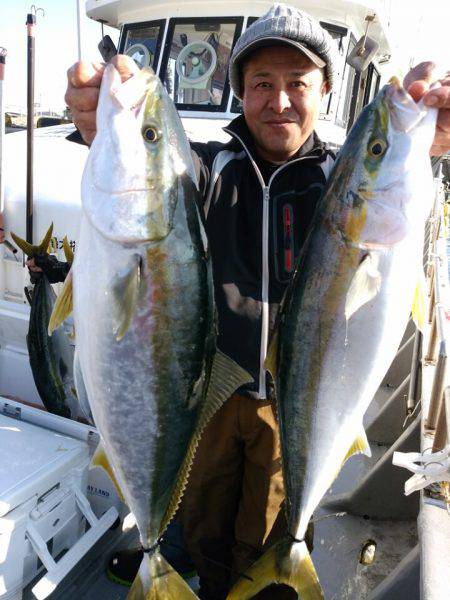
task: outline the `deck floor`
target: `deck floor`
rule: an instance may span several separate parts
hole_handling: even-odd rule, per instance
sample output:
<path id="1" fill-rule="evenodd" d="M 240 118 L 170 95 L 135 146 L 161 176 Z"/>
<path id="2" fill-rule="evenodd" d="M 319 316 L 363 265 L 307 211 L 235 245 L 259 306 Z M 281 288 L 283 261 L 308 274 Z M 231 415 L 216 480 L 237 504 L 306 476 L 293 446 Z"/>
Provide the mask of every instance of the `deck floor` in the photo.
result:
<path id="1" fill-rule="evenodd" d="M 396 522 L 376 521 L 348 515 L 322 518 L 328 516 L 330 511 L 319 507 L 315 515 L 315 546 L 312 556 L 327 600 L 365 600 L 369 598 L 369 594 L 417 543 L 416 520 Z M 136 546 L 138 542 L 137 530 L 133 528 L 120 535 L 118 531 L 113 533 L 106 539 L 100 540 L 91 551 L 49 598 L 49 600 L 121 600 L 126 598 L 128 589 L 109 581 L 105 574 L 105 567 L 109 557 L 114 549 Z M 330 491 L 335 494 L 351 489 L 355 481 L 359 480 L 384 452 L 385 448 L 374 445 L 372 458 L 358 456 L 347 462 Z M 369 540 L 374 540 L 377 544 L 375 559 L 371 566 L 364 566 L 359 563 L 361 548 Z M 33 600 L 31 584 L 25 589 L 24 600 Z M 198 581 L 195 577 L 189 582 L 194 591 L 197 589 Z"/>

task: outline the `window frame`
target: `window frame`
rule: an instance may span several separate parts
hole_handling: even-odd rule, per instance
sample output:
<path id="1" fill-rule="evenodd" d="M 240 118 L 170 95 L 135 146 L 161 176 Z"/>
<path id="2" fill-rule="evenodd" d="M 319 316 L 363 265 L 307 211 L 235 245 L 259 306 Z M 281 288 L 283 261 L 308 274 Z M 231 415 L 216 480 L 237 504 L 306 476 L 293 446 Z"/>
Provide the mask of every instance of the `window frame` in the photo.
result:
<path id="1" fill-rule="evenodd" d="M 155 52 L 154 55 L 152 68 L 156 73 L 162 49 L 162 43 L 163 41 L 166 23 L 167 19 L 158 19 L 134 23 L 126 23 L 123 27 L 121 33 L 119 45 L 119 53 L 121 54 L 125 53 L 125 47 L 129 31 L 136 29 L 142 29 L 146 27 L 159 27 L 158 37 L 157 39 Z"/>
<path id="2" fill-rule="evenodd" d="M 231 46 L 231 52 L 232 52 L 237 40 L 241 34 L 244 20 L 243 17 L 226 16 L 222 17 L 209 17 L 181 17 L 171 18 L 168 24 L 159 74 L 161 80 L 164 84 L 170 53 L 173 36 L 176 26 L 180 24 L 194 24 L 199 21 L 204 23 L 235 24 L 236 26 L 233 40 Z M 229 83 L 229 76 L 228 71 L 224 82 L 224 88 L 220 105 L 205 105 L 175 102 L 178 111 L 197 112 L 226 113 L 231 90 Z"/>
<path id="3" fill-rule="evenodd" d="M 368 70 L 364 93 L 363 106 L 366 106 L 377 94 L 379 90 L 380 86 L 381 74 L 375 66 L 372 61 L 369 65 Z M 373 96 L 369 97 L 374 77 L 376 77 L 376 83 Z"/>

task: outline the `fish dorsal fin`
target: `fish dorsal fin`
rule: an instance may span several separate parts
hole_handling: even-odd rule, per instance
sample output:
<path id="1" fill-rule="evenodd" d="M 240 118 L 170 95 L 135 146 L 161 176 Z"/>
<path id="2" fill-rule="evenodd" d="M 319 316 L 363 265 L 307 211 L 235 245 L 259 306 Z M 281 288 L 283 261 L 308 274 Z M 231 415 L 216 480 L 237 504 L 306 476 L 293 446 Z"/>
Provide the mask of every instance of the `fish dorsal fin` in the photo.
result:
<path id="1" fill-rule="evenodd" d="M 125 500 L 117 480 L 107 456 L 102 443 L 100 442 L 92 458 L 90 468 L 100 467 L 107 473 L 111 480 L 114 486 L 121 501 L 125 503 Z"/>
<path id="2" fill-rule="evenodd" d="M 141 282 L 142 261 L 140 255 L 134 254 L 132 257 L 132 262 L 124 273 L 118 276 L 114 282 L 112 298 L 113 304 L 113 332 L 118 342 L 122 339 L 129 327 L 134 315 L 138 301 Z"/>
<path id="3" fill-rule="evenodd" d="M 74 258 L 74 254 L 72 249 L 68 241 L 67 235 L 65 235 L 63 239 L 63 249 L 66 260 L 71 266 Z"/>
<path id="4" fill-rule="evenodd" d="M 235 362 L 219 350 L 217 350 L 213 360 L 207 389 L 198 418 L 195 430 L 191 438 L 185 458 L 181 466 L 172 494 L 171 499 L 161 525 L 160 535 L 162 534 L 174 515 L 180 502 L 186 486 L 196 450 L 203 432 L 209 421 L 235 391 L 244 384 L 252 382 L 253 378 Z"/>
<path id="5" fill-rule="evenodd" d="M 51 336 L 54 330 L 58 328 L 68 316 L 72 313 L 73 307 L 73 277 L 72 270 L 70 270 L 65 280 L 61 291 L 57 298 L 49 321 L 48 330 L 48 335 Z"/>
<path id="6" fill-rule="evenodd" d="M 361 262 L 352 279 L 347 293 L 345 307 L 345 316 L 348 321 L 353 314 L 362 306 L 374 298 L 380 290 L 381 284 L 381 275 L 378 270 L 378 258 L 373 254 L 367 254 Z"/>
<path id="7" fill-rule="evenodd" d="M 53 224 L 52 222 L 44 237 L 38 245 L 34 245 L 21 238 L 12 232 L 11 231 L 11 236 L 18 247 L 30 258 L 43 254 L 48 254 L 48 251 L 53 232 Z"/>
<path id="8" fill-rule="evenodd" d="M 273 335 L 269 345 L 265 361 L 264 362 L 264 368 L 269 372 L 272 377 L 274 381 L 276 381 L 277 373 L 278 351 L 279 335 L 277 330 Z"/>

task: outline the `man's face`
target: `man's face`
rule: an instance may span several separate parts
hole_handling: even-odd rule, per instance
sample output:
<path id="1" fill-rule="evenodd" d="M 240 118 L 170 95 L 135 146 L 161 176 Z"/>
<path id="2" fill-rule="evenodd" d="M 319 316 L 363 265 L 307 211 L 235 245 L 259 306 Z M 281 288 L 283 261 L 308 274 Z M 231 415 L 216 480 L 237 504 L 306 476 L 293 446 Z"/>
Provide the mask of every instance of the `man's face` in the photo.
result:
<path id="1" fill-rule="evenodd" d="M 328 92 L 328 83 L 323 81 L 323 73 L 314 63 L 298 50 L 288 46 L 273 46 L 263 48 L 254 52 L 243 66 L 243 110 L 247 124 L 255 141 L 257 153 L 263 158 L 273 162 L 282 162 L 287 160 L 297 152 L 315 128 L 323 95 Z"/>

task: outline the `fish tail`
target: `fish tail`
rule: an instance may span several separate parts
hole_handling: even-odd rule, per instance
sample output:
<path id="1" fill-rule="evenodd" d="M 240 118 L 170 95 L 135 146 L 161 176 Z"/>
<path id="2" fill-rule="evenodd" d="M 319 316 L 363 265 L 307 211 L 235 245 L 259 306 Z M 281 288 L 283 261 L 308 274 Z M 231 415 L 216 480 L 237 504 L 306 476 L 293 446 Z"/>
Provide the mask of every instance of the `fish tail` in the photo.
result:
<path id="1" fill-rule="evenodd" d="M 169 564 L 163 557 L 157 549 L 153 554 L 144 554 L 138 573 L 127 596 L 127 600 L 195 600 L 197 597 L 184 580 Z"/>
<path id="2" fill-rule="evenodd" d="M 273 546 L 245 572 L 245 576 L 238 580 L 229 593 L 226 600 L 248 600 L 270 584 L 286 584 L 295 590 L 301 600 L 324 600 L 324 595 L 308 550 L 305 541 L 296 541 L 292 538 L 284 538 Z"/>

